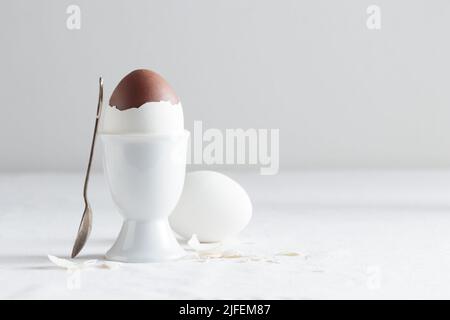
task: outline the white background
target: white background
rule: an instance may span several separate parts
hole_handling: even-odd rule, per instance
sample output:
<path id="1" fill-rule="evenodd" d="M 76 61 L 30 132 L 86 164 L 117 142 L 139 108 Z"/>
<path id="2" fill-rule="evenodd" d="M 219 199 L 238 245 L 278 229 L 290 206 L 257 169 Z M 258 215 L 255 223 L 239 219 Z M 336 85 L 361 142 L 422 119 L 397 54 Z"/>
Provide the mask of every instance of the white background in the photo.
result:
<path id="1" fill-rule="evenodd" d="M 34 170 L 81 170 L 86 164 L 96 104 L 98 75 L 104 75 L 107 98 L 120 79 L 131 70 L 142 67 L 156 70 L 166 77 L 181 97 L 185 110 L 186 128 L 192 129 L 193 120 L 204 120 L 204 128 L 280 128 L 281 169 L 364 168 L 408 168 L 447 167 L 450 163 L 450 98 L 448 76 L 450 72 L 448 32 L 450 28 L 450 3 L 444 0 L 426 1 L 376 1 L 382 11 L 381 31 L 369 31 L 366 26 L 366 8 L 374 2 L 357 0 L 337 1 L 196 0 L 192 1 L 44 1 L 4 0 L 0 12 L 0 144 L 1 148 L 0 171 Z M 69 31 L 66 27 L 66 7 L 71 4 L 80 5 L 82 17 L 81 31 Z"/>

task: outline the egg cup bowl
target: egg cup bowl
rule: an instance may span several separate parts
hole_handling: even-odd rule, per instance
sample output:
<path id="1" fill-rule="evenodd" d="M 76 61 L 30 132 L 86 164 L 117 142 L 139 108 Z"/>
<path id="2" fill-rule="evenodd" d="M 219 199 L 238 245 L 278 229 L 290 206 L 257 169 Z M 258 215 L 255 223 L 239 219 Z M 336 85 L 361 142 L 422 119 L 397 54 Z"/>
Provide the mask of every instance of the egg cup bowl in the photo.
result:
<path id="1" fill-rule="evenodd" d="M 185 176 L 187 145 L 189 132 L 185 130 L 179 133 L 167 134 L 100 134 L 104 149 L 104 156 L 103 161 L 105 174 L 113 200 L 119 212 L 125 220 L 115 243 L 106 254 L 106 259 L 124 262 L 155 262 L 176 259 L 185 255 L 184 251 L 178 243 L 167 219 L 175 207 L 182 192 Z"/>

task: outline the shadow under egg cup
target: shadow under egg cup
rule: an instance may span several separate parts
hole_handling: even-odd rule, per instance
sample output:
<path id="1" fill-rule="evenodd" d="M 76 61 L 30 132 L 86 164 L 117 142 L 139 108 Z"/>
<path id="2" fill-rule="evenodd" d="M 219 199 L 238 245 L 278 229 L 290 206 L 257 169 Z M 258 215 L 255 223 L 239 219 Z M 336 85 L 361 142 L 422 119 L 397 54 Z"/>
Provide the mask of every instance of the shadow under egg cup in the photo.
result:
<path id="1" fill-rule="evenodd" d="M 188 138 L 190 133 L 186 131 L 172 134 L 102 134 L 101 138 L 104 146 L 104 169 L 113 200 L 124 220 L 121 230 L 115 243 L 106 254 L 106 259 L 124 262 L 155 262 L 176 259 L 185 255 L 184 251 L 178 243 L 169 225 L 168 218 L 178 202 L 184 185 Z"/>

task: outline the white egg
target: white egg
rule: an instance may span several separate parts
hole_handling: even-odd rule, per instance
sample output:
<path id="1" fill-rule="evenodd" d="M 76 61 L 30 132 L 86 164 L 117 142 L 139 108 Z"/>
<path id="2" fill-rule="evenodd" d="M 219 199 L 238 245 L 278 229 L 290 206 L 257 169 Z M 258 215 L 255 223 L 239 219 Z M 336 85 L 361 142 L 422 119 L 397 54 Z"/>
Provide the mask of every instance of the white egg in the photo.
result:
<path id="1" fill-rule="evenodd" d="M 190 238 L 195 234 L 200 242 L 217 242 L 236 235 L 243 230 L 250 220 L 252 213 L 252 205 L 249 197 L 245 190 L 236 182 L 230 178 L 220 173 L 211 171 L 196 171 L 187 174 L 182 195 L 175 209 L 169 218 L 171 226 L 175 232 L 186 239 Z"/>

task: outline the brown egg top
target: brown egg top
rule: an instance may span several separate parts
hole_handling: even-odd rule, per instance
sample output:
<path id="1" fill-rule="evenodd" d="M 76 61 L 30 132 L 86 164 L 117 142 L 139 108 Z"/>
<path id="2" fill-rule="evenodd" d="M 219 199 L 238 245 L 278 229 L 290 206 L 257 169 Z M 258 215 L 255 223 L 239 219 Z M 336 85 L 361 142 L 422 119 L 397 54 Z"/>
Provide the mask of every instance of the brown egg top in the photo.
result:
<path id="1" fill-rule="evenodd" d="M 143 69 L 139 69 L 131 72 L 121 80 L 112 93 L 109 103 L 110 106 L 115 107 L 119 110 L 126 110 L 132 108 L 138 108 L 148 102 L 153 102 L 168 101 L 173 104 L 177 104 L 179 99 L 175 92 L 165 79 L 155 72 Z"/>

